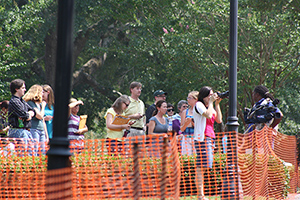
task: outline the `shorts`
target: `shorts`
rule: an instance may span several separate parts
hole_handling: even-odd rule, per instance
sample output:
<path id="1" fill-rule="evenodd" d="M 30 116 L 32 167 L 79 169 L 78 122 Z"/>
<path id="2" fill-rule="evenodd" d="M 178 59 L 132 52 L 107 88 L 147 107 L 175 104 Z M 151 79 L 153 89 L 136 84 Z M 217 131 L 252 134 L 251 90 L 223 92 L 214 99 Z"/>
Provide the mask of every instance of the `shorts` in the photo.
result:
<path id="1" fill-rule="evenodd" d="M 197 155 L 196 160 L 196 166 L 202 168 L 212 168 L 213 163 L 213 159 L 215 144 L 214 139 L 206 136 L 203 142 L 195 141 L 194 140 L 196 152 Z"/>

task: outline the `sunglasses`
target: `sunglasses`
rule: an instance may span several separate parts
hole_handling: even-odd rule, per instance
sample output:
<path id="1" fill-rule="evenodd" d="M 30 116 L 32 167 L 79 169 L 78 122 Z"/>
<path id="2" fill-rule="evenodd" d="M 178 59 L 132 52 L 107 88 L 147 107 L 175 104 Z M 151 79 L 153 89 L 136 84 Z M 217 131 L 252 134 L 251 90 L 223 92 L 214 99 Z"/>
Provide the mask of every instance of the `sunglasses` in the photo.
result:
<path id="1" fill-rule="evenodd" d="M 127 108 L 129 106 L 129 102 L 127 105 L 125 102 L 123 102 L 126 106 Z"/>
<path id="2" fill-rule="evenodd" d="M 174 111 L 174 109 L 167 109 L 167 113 L 168 112 Z"/>

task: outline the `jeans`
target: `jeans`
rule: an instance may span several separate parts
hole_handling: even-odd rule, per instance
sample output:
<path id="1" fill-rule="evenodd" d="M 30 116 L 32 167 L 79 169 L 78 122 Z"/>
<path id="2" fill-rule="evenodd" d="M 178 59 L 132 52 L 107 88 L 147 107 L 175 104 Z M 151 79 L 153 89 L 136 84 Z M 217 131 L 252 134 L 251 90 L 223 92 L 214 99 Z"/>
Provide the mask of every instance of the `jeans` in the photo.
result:
<path id="1" fill-rule="evenodd" d="M 21 129 L 11 128 L 10 130 L 9 128 L 8 137 L 11 138 L 18 138 L 16 141 L 16 149 L 18 153 L 20 156 L 24 156 L 28 154 L 30 156 L 32 156 L 32 152 L 33 148 L 32 143 L 33 142 L 31 133 L 27 130 L 25 129 Z"/>
<path id="2" fill-rule="evenodd" d="M 42 130 L 35 129 L 31 129 L 30 131 L 34 140 L 34 149 L 35 155 L 40 155 L 39 151 L 40 152 L 43 154 L 47 153 L 46 152 L 45 147 L 45 143 L 46 139 L 45 132 Z"/>

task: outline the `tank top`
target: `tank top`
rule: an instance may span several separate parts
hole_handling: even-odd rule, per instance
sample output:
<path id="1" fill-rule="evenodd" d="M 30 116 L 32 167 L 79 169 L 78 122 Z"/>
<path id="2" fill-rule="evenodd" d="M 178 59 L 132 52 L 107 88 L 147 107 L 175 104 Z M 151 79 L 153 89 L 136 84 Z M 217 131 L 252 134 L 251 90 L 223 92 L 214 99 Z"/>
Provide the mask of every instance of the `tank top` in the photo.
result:
<path id="1" fill-rule="evenodd" d="M 187 127 L 183 133 L 185 135 L 195 134 L 194 133 L 194 127 Z M 194 118 L 193 115 L 188 115 L 189 108 L 188 110 L 187 108 L 186 113 L 186 118 L 192 118 L 193 119 Z"/>
<path id="2" fill-rule="evenodd" d="M 204 133 L 206 134 L 204 135 L 211 138 L 215 138 L 214 125 L 215 118 L 216 118 L 215 114 L 213 114 L 211 119 L 208 119 L 207 117 L 206 121 L 206 125 Z"/>

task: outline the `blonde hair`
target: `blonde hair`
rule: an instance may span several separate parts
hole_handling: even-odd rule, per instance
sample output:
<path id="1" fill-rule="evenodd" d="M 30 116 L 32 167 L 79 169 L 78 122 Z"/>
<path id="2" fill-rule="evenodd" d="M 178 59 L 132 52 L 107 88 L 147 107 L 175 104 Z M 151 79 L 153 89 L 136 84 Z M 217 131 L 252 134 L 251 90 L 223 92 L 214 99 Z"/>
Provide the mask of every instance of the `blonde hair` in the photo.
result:
<path id="1" fill-rule="evenodd" d="M 31 101 L 41 103 L 42 101 L 42 93 L 43 89 L 41 85 L 36 84 L 30 87 L 30 88 L 23 97 L 23 98 L 26 102 Z"/>
<path id="2" fill-rule="evenodd" d="M 45 84 L 45 85 L 42 86 L 42 87 L 44 91 L 49 92 L 48 96 L 48 100 L 47 104 L 49 109 L 51 110 L 54 105 L 55 100 L 54 95 L 53 88 L 52 90 L 51 86 Z"/>
<path id="3" fill-rule="evenodd" d="M 188 95 L 191 95 L 195 100 L 199 100 L 198 99 L 199 92 L 197 91 L 191 91 L 191 93 L 190 91 Z"/>

